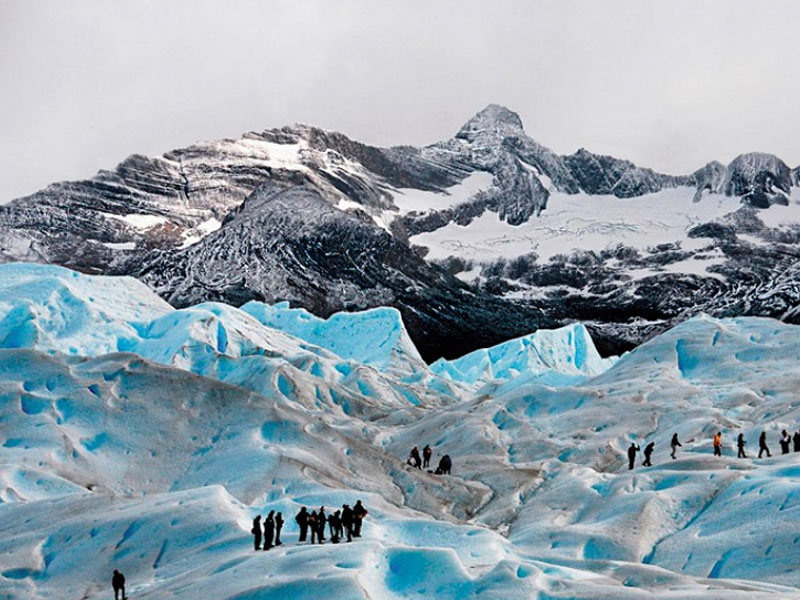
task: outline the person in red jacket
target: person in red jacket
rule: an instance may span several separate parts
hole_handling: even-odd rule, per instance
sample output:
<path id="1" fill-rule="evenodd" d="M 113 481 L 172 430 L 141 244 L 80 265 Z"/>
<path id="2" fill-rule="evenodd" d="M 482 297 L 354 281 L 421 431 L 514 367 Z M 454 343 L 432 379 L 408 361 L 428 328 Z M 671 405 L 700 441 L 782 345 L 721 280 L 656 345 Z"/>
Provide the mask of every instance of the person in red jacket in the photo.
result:
<path id="1" fill-rule="evenodd" d="M 717 432 L 713 438 L 714 456 L 722 456 L 721 449 L 722 444 L 721 443 L 721 432 Z"/>

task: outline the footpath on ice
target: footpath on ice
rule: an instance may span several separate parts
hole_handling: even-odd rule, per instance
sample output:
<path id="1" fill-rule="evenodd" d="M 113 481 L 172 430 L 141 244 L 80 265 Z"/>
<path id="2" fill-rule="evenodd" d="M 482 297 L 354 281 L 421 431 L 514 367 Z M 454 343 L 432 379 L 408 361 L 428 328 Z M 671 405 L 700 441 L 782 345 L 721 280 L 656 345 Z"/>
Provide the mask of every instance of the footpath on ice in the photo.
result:
<path id="1" fill-rule="evenodd" d="M 601 359 L 581 324 L 545 331 L 429 367 L 420 359 L 395 310 L 381 309 L 320 319 L 302 310 L 251 302 L 240 308 L 211 303 L 176 311 L 135 279 L 85 276 L 56 266 L 0 265 L 0 598 L 109 598 L 112 569 L 123 571 L 131 598 L 369 598 L 800 598 L 800 577 L 795 567 L 800 546 L 800 454 L 779 455 L 778 435 L 800 427 L 800 329 L 767 318 L 691 319 L 620 358 Z M 298 545 L 294 518 L 301 506 L 334 508 L 360 500 L 369 508 L 362 538 L 344 544 Z M 272 510 L 284 513 L 283 546 L 255 553 L 250 532 L 252 517 Z M 434 465 L 444 453 L 453 457 L 453 475 L 435 475 L 405 464 L 410 448 L 431 445 Z M 626 450 L 631 443 L 655 442 L 654 466 L 628 470 Z M 756 459 L 760 431 L 766 431 L 773 457 Z M 737 460 L 734 439 L 743 433 L 749 458 Z M 712 456 L 711 439 L 722 431 L 723 457 Z M 683 444 L 672 461 L 669 441 L 675 432 Z"/>

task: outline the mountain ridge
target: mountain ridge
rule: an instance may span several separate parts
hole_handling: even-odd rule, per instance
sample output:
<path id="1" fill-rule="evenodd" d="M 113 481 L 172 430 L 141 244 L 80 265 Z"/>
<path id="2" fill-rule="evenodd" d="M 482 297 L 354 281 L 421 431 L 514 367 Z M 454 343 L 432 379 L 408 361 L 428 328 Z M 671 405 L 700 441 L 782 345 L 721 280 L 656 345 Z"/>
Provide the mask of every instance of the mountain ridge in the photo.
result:
<path id="1" fill-rule="evenodd" d="M 357 310 L 387 305 L 399 308 L 424 359 L 451 358 L 544 328 L 585 321 L 603 354 L 619 354 L 697 309 L 716 314 L 789 314 L 761 300 L 748 300 L 765 281 L 782 278 L 787 265 L 785 241 L 800 235 L 796 228 L 764 222 L 758 211 L 772 211 L 771 206 L 794 206 L 792 195 L 800 176 L 777 157 L 761 153 L 742 154 L 726 165 L 713 161 L 689 175 L 667 175 L 625 160 L 580 149 L 571 155 L 559 155 L 527 135 L 518 114 L 500 105 L 489 105 L 471 118 L 449 139 L 420 148 L 401 146 L 380 148 L 360 143 L 343 134 L 301 124 L 191 145 L 153 158 L 135 154 L 88 180 L 59 183 L 0 207 L 0 262 L 29 261 L 58 264 L 90 273 L 127 274 L 142 279 L 178 307 L 213 299 L 238 304 L 251 300 L 286 301 L 324 317 L 341 310 Z M 592 205 L 612 198 L 634 202 L 673 195 L 690 198 L 700 207 L 685 234 L 645 248 L 614 239 L 614 220 L 626 219 L 627 205 L 607 215 Z M 566 243 L 558 257 L 540 250 L 549 237 L 573 230 L 575 219 L 549 224 L 566 204 L 584 203 L 575 215 L 606 236 L 595 251 L 578 236 Z M 477 240 L 491 249 L 477 264 L 471 244 L 460 232 L 479 231 L 496 217 L 501 232 Z M 513 254 L 514 266 L 494 264 L 503 258 L 502 239 L 518 239 L 529 247 L 526 259 Z M 725 221 L 708 220 L 704 206 L 733 198 Z M 785 303 L 790 310 L 800 298 L 795 285 Z M 754 244 L 739 236 L 753 233 L 762 240 Z M 654 226 L 643 222 L 624 226 L 641 230 Z M 745 280 L 733 273 L 741 266 L 750 273 Z"/>

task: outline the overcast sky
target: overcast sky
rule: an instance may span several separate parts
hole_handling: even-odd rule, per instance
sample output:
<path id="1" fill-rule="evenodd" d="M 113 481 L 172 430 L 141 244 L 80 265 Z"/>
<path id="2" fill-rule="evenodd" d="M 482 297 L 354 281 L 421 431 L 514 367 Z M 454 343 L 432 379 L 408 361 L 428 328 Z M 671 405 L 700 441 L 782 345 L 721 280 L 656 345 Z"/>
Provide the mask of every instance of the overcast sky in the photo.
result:
<path id="1" fill-rule="evenodd" d="M 519 112 L 529 135 L 560 153 L 570 153 L 582 146 L 671 173 L 690 172 L 713 158 L 726 162 L 743 151 L 773 151 L 793 166 L 800 165 L 800 2 L 727 0 L 711 1 L 485 1 L 224 1 L 0 0 L 0 202 L 32 192 L 53 181 L 86 177 L 134 153 L 157 154 L 189 143 L 300 122 L 341 131 L 360 141 L 380 145 L 425 144 L 449 137 L 475 112 L 493 101 Z"/>

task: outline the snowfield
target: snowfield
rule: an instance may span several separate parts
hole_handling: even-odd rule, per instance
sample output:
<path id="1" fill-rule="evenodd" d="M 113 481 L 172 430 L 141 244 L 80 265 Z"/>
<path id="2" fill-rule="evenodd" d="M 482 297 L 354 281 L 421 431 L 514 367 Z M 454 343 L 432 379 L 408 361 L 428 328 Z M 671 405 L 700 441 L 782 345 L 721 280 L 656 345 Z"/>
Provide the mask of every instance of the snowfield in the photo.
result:
<path id="1" fill-rule="evenodd" d="M 693 201 L 695 190 L 688 187 L 677 187 L 633 198 L 618 198 L 612 195 L 564 194 L 552 189 L 547 208 L 538 217 L 518 226 L 511 225 L 501 219 L 496 212 L 487 211 L 466 226 L 451 223 L 435 231 L 416 235 L 409 239 L 412 243 L 429 249 L 428 259 L 443 259 L 453 256 L 485 262 L 501 258 L 513 258 L 534 252 L 543 263 L 560 254 L 568 254 L 575 250 L 598 252 L 620 244 L 642 250 L 664 243 L 680 242 L 683 250 L 697 250 L 707 245 L 707 240 L 688 237 L 687 232 L 696 225 L 714 220 L 736 210 L 741 205 L 738 198 L 719 195 L 704 195 L 698 203 Z M 781 207 L 779 211 L 763 211 L 773 218 L 797 222 L 798 209 Z M 695 272 L 691 264 L 679 272 Z"/>
<path id="2" fill-rule="evenodd" d="M 544 331 L 429 368 L 420 360 L 396 311 L 385 309 L 320 318 L 284 305 L 248 304 L 239 309 L 214 302 L 176 311 L 134 279 L 84 276 L 55 266 L 0 265 L 0 599 L 109 598 L 112 569 L 125 573 L 129 597 L 146 599 L 383 598 L 605 599 L 624 598 L 800 598 L 797 558 L 800 547 L 800 453 L 781 456 L 777 442 L 781 429 L 796 431 L 800 422 L 799 328 L 765 318 L 691 319 L 617 359 L 601 359 L 583 325 Z M 369 508 L 363 538 L 349 544 L 298 545 L 294 517 L 300 506 L 332 508 L 359 499 Z M 283 546 L 255 554 L 249 530 L 253 516 L 272 510 L 284 512 Z M 411 446 L 432 446 L 434 466 L 443 453 L 454 458 L 453 475 L 438 477 L 405 464 Z M 630 442 L 655 442 L 654 467 L 628 470 L 625 451 Z M 765 429 L 774 457 L 756 460 L 758 433 Z M 743 432 L 750 458 L 735 459 L 734 437 Z M 712 456 L 711 437 L 722 430 L 725 456 Z M 669 459 L 669 439 L 677 431 L 683 445 L 676 460 Z"/>

